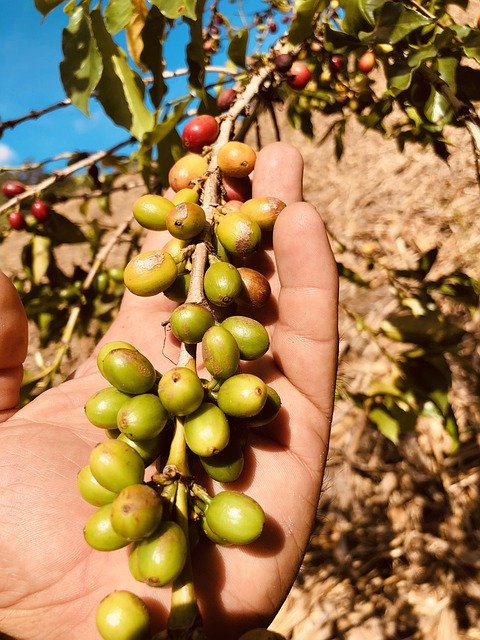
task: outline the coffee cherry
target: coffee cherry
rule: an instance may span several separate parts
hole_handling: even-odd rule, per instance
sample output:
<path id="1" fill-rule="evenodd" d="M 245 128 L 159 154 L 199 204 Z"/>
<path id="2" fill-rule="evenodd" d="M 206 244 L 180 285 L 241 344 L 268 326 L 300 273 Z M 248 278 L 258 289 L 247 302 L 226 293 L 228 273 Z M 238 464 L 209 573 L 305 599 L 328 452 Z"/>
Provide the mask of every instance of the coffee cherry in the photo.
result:
<path id="1" fill-rule="evenodd" d="M 5 180 L 1 187 L 3 195 L 7 198 L 12 198 L 21 194 L 26 191 L 26 186 L 22 183 L 18 181 L 14 180 Z"/>
<path id="2" fill-rule="evenodd" d="M 222 213 L 226 213 L 234 211 L 239 211 L 243 203 L 243 201 L 237 200 L 233 200 L 226 202 L 222 207 Z"/>
<path id="3" fill-rule="evenodd" d="M 253 171 L 256 160 L 256 154 L 252 147 L 245 143 L 234 141 L 230 141 L 221 147 L 218 153 L 217 160 L 218 168 L 227 176 L 237 178 L 245 178 Z"/>
<path id="4" fill-rule="evenodd" d="M 145 467 L 143 460 L 137 452 L 127 444 L 119 440 L 111 439 L 96 445 L 90 454 L 89 463 L 91 471 L 96 480 L 104 487 L 109 490 L 117 493 L 127 486 L 143 482 Z"/>
<path id="5" fill-rule="evenodd" d="M 329 62 L 331 70 L 335 72 L 338 72 L 343 70 L 345 66 L 345 58 L 341 55 L 332 55 Z"/>
<path id="6" fill-rule="evenodd" d="M 111 507 L 111 524 L 116 533 L 129 541 L 136 541 L 147 537 L 154 533 L 160 523 L 163 510 L 162 500 L 155 490 L 144 484 L 136 484 L 124 488 L 113 501 Z"/>
<path id="7" fill-rule="evenodd" d="M 299 90 L 303 90 L 311 79 L 312 75 L 306 64 L 300 61 L 296 60 L 292 64 L 287 76 L 287 83 L 292 89 Z"/>
<path id="8" fill-rule="evenodd" d="M 204 335 L 202 341 L 202 353 L 204 364 L 206 368 L 213 378 L 220 380 L 226 379 L 235 374 L 238 368 L 240 353 L 237 343 L 233 335 L 222 326 L 212 326 Z"/>
<path id="9" fill-rule="evenodd" d="M 218 95 L 216 101 L 218 108 L 222 111 L 227 111 L 232 105 L 235 101 L 237 97 L 237 92 L 232 88 L 223 89 Z"/>
<path id="10" fill-rule="evenodd" d="M 269 347 L 269 338 L 268 333 L 261 323 L 248 316 L 231 316 L 226 319 L 220 324 L 232 334 L 236 341 L 240 352 L 240 358 L 243 360 L 253 360 L 258 358 L 265 354 Z"/>
<path id="11" fill-rule="evenodd" d="M 110 279 L 108 273 L 104 272 L 99 272 L 95 277 L 93 284 L 94 290 L 101 295 L 107 291 Z"/>
<path id="12" fill-rule="evenodd" d="M 183 273 L 178 275 L 173 284 L 167 289 L 163 293 L 167 298 L 173 301 L 183 303 L 187 297 L 190 284 L 190 273 Z"/>
<path id="13" fill-rule="evenodd" d="M 220 261 L 212 264 L 206 271 L 204 275 L 204 291 L 207 298 L 213 304 L 220 307 L 226 307 L 232 304 L 242 289 L 242 281 L 239 273 L 236 267 L 229 263 Z"/>
<path id="14" fill-rule="evenodd" d="M 26 224 L 24 214 L 20 211 L 13 211 L 8 214 L 8 219 L 7 217 L 8 223 L 10 228 L 14 230 L 21 230 L 25 228 Z"/>
<path id="15" fill-rule="evenodd" d="M 231 434 L 230 440 L 226 447 L 221 451 L 212 456 L 204 457 L 200 457 L 200 461 L 204 469 L 212 479 L 222 483 L 226 483 L 233 482 L 239 478 L 242 472 L 244 465 L 244 457 L 242 445 L 238 438 L 234 438 Z"/>
<path id="16" fill-rule="evenodd" d="M 103 363 L 106 356 L 109 352 L 115 349 L 121 348 L 130 349 L 136 351 L 135 347 L 129 343 L 124 341 L 111 341 L 111 342 L 104 344 L 99 351 L 97 355 L 97 366 L 100 372 L 103 376 Z M 122 280 L 123 282 L 123 275 Z"/>
<path id="17" fill-rule="evenodd" d="M 85 465 L 79 472 L 77 476 L 77 486 L 80 494 L 83 499 L 90 504 L 98 507 L 103 506 L 112 502 L 117 494 L 104 488 L 102 485 L 100 485 L 91 472 L 89 465 Z"/>
<path id="18" fill-rule="evenodd" d="M 35 219 L 39 222 L 44 222 L 49 218 L 50 214 L 50 207 L 45 201 L 40 199 L 35 199 L 31 206 L 31 212 Z"/>
<path id="19" fill-rule="evenodd" d="M 125 443 L 138 453 L 138 454 L 143 460 L 145 467 L 154 462 L 159 456 L 161 452 L 162 446 L 161 436 L 157 436 L 151 439 L 135 440 L 130 439 L 126 434 L 119 432 L 118 436 L 118 440 Z"/>
<path id="20" fill-rule="evenodd" d="M 151 250 L 142 252 L 133 258 L 127 265 L 125 269 L 124 278 L 125 286 L 133 293 L 139 296 L 150 296 L 155 295 L 163 291 L 172 285 L 177 275 L 177 267 L 174 260 L 170 254 L 161 250 Z"/>
<path id="21" fill-rule="evenodd" d="M 373 69 L 375 65 L 376 61 L 375 54 L 371 51 L 367 51 L 357 60 L 357 67 L 358 71 L 364 74 L 370 73 Z"/>
<path id="22" fill-rule="evenodd" d="M 261 230 L 257 223 L 236 212 L 229 212 L 222 217 L 219 222 L 216 229 L 216 233 L 221 243 L 229 253 L 236 255 L 247 255 L 252 253 L 259 247 L 261 240 Z"/>
<path id="23" fill-rule="evenodd" d="M 122 283 L 123 285 L 124 277 L 124 268 L 118 267 L 112 267 L 108 269 L 108 272 L 109 278 L 115 282 Z"/>
<path id="24" fill-rule="evenodd" d="M 212 115 L 200 115 L 195 117 L 186 124 L 182 133 L 182 142 L 185 148 L 195 153 L 201 153 L 203 147 L 211 145 L 217 138 L 219 131 L 219 126 L 217 121 Z"/>
<path id="25" fill-rule="evenodd" d="M 205 212 L 202 207 L 194 203 L 189 202 L 177 205 L 168 212 L 166 219 L 166 226 L 171 235 L 178 239 L 189 240 L 193 238 L 203 231 L 206 223 L 206 219 Z"/>
<path id="26" fill-rule="evenodd" d="M 153 535 L 137 543 L 136 548 L 138 573 L 143 576 L 146 583 L 153 587 L 160 587 L 171 583 L 182 571 L 187 555 L 187 543 L 184 532 L 179 525 L 172 521 L 163 521 Z"/>
<path id="27" fill-rule="evenodd" d="M 113 529 L 111 521 L 112 504 L 110 503 L 99 508 L 95 513 L 90 516 L 85 525 L 84 530 L 84 537 L 87 543 L 93 548 L 100 551 L 112 551 L 127 546 L 130 542 L 120 535 Z"/>
<path id="28" fill-rule="evenodd" d="M 107 381 L 120 391 L 124 393 L 133 395 L 145 393 L 150 390 L 155 382 L 156 377 L 156 373 L 154 368 L 150 361 L 138 351 L 124 348 L 110 350 L 106 355 L 103 361 L 103 374 Z"/>
<path id="29" fill-rule="evenodd" d="M 255 628 L 257 629 L 250 630 L 241 636 L 238 640 L 285 640 L 284 636 L 280 635 L 280 634 L 270 630 L 263 628 Z"/>
<path id="30" fill-rule="evenodd" d="M 249 178 L 235 178 L 227 176 L 222 176 L 222 185 L 225 195 L 225 201 L 237 200 L 243 202 L 252 197 L 252 185 Z"/>
<path id="31" fill-rule="evenodd" d="M 265 197 L 258 197 L 250 199 L 243 203 L 240 209 L 240 213 L 253 220 L 260 226 L 261 230 L 270 230 L 272 229 L 279 214 L 286 206 L 284 202 L 277 198 L 272 196 Z"/>
<path id="32" fill-rule="evenodd" d="M 213 532 L 207 522 L 205 516 L 201 520 L 202 529 L 208 539 L 215 544 L 229 546 L 228 542 Z"/>
<path id="33" fill-rule="evenodd" d="M 153 438 L 160 434 L 167 422 L 168 414 L 157 395 L 145 393 L 136 396 L 130 399 L 120 408 L 117 418 L 117 425 L 120 431 L 133 440 L 148 440 Z"/>
<path id="34" fill-rule="evenodd" d="M 278 54 L 274 59 L 274 64 L 277 70 L 282 73 L 286 72 L 290 69 L 292 65 L 294 60 L 291 54 L 285 53 L 287 54 Z"/>
<path id="35" fill-rule="evenodd" d="M 130 395 L 124 393 L 113 387 L 108 387 L 93 394 L 87 401 L 85 407 L 85 412 L 88 419 L 94 426 L 105 429 L 115 429 L 117 426 L 117 416 L 120 409 L 130 398 Z"/>
<path id="36" fill-rule="evenodd" d="M 204 393 L 202 384 L 196 372 L 186 367 L 175 367 L 164 374 L 159 383 L 158 391 L 160 399 L 165 408 L 173 415 L 181 416 L 185 416 L 191 413 L 197 409 L 203 401 Z"/>
<path id="37" fill-rule="evenodd" d="M 144 576 L 140 572 L 138 566 L 138 549 L 136 545 L 131 545 L 130 551 L 128 559 L 129 569 L 132 575 L 136 580 L 140 582 L 144 582 Z"/>
<path id="38" fill-rule="evenodd" d="M 205 518 L 211 530 L 221 538 L 232 544 L 249 544 L 258 538 L 262 532 L 265 520 L 264 512 L 258 503 L 250 497 L 242 493 L 231 491 L 223 491 L 214 496 L 207 508 Z"/>
<path id="39" fill-rule="evenodd" d="M 173 205 L 176 205 L 187 202 L 191 202 L 197 204 L 199 199 L 199 194 L 195 189 L 189 188 L 184 188 L 177 192 L 172 199 Z"/>
<path id="40" fill-rule="evenodd" d="M 253 428 L 267 425 L 275 419 L 279 412 L 281 407 L 281 400 L 279 394 L 271 387 L 267 385 L 267 397 L 263 408 L 254 416 L 247 418 L 237 420 L 235 424 L 239 427 L 246 428 Z"/>
<path id="41" fill-rule="evenodd" d="M 218 407 L 228 416 L 244 418 L 253 416 L 260 412 L 265 404 L 267 396 L 267 385 L 259 377 L 252 374 L 236 374 L 223 382 L 218 392 L 217 399 Z"/>
<path id="42" fill-rule="evenodd" d="M 271 293 L 271 288 L 269 283 L 263 274 L 253 269 L 246 267 L 239 267 L 238 271 L 242 280 L 242 289 L 236 300 L 237 303 L 256 309 L 263 307 L 269 300 Z"/>
<path id="43" fill-rule="evenodd" d="M 189 449 L 198 455 L 204 457 L 211 456 L 223 450 L 227 445 L 229 440 L 230 434 L 229 424 L 225 415 L 217 406 L 211 403 L 205 402 L 196 410 L 187 416 L 184 421 L 185 437 L 186 442 Z"/>
<path id="44" fill-rule="evenodd" d="M 163 196 L 151 194 L 146 194 L 137 199 L 133 205 L 133 216 L 141 226 L 147 229 L 159 231 L 166 230 L 166 223 L 165 221 L 167 213 L 175 206 L 172 202 Z"/>
<path id="45" fill-rule="evenodd" d="M 211 312 L 206 308 L 201 305 L 193 303 L 185 303 L 176 308 L 171 315 L 170 320 L 170 324 L 172 332 L 180 342 L 188 344 L 196 344 L 201 342 L 206 331 L 215 324 L 215 320 Z"/>
<path id="46" fill-rule="evenodd" d="M 182 189 L 191 187 L 192 183 L 204 175 L 208 168 L 208 163 L 205 158 L 197 154 L 190 153 L 179 159 L 171 168 L 168 175 L 168 181 L 171 188 L 176 192 L 180 191 Z"/>
<path id="47" fill-rule="evenodd" d="M 145 640 L 149 634 L 150 624 L 149 616 L 147 608 L 144 602 L 137 596 L 127 591 L 115 591 L 103 599 L 98 606 L 96 614 L 96 626 L 103 640 Z"/>

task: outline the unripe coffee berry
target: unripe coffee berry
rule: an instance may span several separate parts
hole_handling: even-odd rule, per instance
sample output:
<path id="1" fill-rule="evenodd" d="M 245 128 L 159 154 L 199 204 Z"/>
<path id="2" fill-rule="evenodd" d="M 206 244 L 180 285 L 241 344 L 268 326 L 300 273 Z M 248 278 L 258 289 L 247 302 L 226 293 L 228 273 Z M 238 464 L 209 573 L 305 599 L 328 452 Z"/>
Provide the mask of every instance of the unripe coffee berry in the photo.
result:
<path id="1" fill-rule="evenodd" d="M 117 493 L 127 486 L 143 482 L 145 467 L 144 463 L 140 455 L 127 444 L 119 440 L 111 439 L 97 445 L 90 454 L 89 463 L 91 471 L 96 480 L 104 487 L 109 490 Z"/>
<path id="2" fill-rule="evenodd" d="M 221 325 L 231 333 L 235 339 L 239 348 L 241 360 L 253 360 L 258 358 L 265 354 L 269 347 L 269 337 L 268 333 L 263 325 L 255 319 L 244 316 L 237 315 L 226 318 Z"/>
<path id="3" fill-rule="evenodd" d="M 265 404 L 267 396 L 267 385 L 259 377 L 252 374 L 236 374 L 223 382 L 218 392 L 217 399 L 217 404 L 227 416 L 242 418 L 250 417 L 259 413 Z"/>
<path id="4" fill-rule="evenodd" d="M 79 472 L 77 476 L 77 487 L 82 498 L 88 503 L 94 506 L 100 507 L 110 503 L 113 501 L 117 494 L 107 489 L 100 485 L 91 472 L 89 465 L 85 465 Z"/>
<path id="5" fill-rule="evenodd" d="M 97 427 L 105 429 L 115 429 L 117 426 L 117 416 L 120 409 L 130 398 L 131 396 L 118 390 L 114 387 L 108 387 L 93 394 L 87 401 L 85 407 L 85 412 L 90 423 Z"/>
<path id="6" fill-rule="evenodd" d="M 228 252 L 237 255 L 247 255 L 252 253 L 259 247 L 261 240 L 261 229 L 257 223 L 237 212 L 229 212 L 221 218 L 216 229 L 216 233 L 221 243 Z"/>
<path id="7" fill-rule="evenodd" d="M 146 194 L 137 199 L 133 205 L 133 216 L 141 226 L 147 229 L 159 231 L 166 230 L 166 214 L 175 206 L 172 202 L 163 196 L 151 194 Z"/>
<path id="8" fill-rule="evenodd" d="M 186 416 L 184 421 L 185 437 L 186 442 L 189 449 L 198 455 L 205 457 L 212 456 L 221 451 L 227 446 L 230 436 L 230 431 L 228 422 L 226 417 L 219 407 L 212 403 L 203 402 L 197 410 Z"/>
<path id="9" fill-rule="evenodd" d="M 197 374 L 187 367 L 175 367 L 164 374 L 159 382 L 158 391 L 160 399 L 163 405 L 172 415 L 183 416 L 190 414 L 198 408 L 202 402 L 204 397 L 204 390 L 201 382 Z"/>
<path id="10" fill-rule="evenodd" d="M 265 520 L 265 515 L 260 505 L 253 499 L 245 494 L 232 491 L 224 491 L 214 496 L 207 508 L 205 518 L 212 531 L 221 538 L 231 544 L 249 544 L 258 538 L 262 532 Z"/>
<path id="11" fill-rule="evenodd" d="M 273 229 L 274 224 L 280 213 L 286 206 L 284 202 L 277 198 L 272 196 L 271 196 L 253 198 L 243 203 L 240 209 L 240 213 L 253 220 L 259 225 L 262 230 L 269 230 Z"/>
<path id="12" fill-rule="evenodd" d="M 187 543 L 185 535 L 180 526 L 172 521 L 164 521 L 152 536 L 137 543 L 136 549 L 138 573 L 143 576 L 146 583 L 153 587 L 160 587 L 171 583 L 182 571 L 187 555 Z"/>
<path id="13" fill-rule="evenodd" d="M 151 362 L 144 356 L 140 352 L 126 348 L 120 348 L 109 351 L 106 355 L 103 361 L 103 368 L 102 372 L 107 381 L 117 389 L 126 394 L 142 394 L 147 392 L 152 388 L 156 378 L 156 372 Z"/>
<path id="14" fill-rule="evenodd" d="M 256 154 L 251 146 L 241 142 L 231 141 L 221 147 L 218 153 L 217 160 L 218 167 L 226 176 L 238 178 L 244 178 L 250 174 L 253 170 L 256 162 Z"/>
<path id="15" fill-rule="evenodd" d="M 133 440 L 148 440 L 158 436 L 165 426 L 168 418 L 168 414 L 157 395 L 149 393 L 144 393 L 131 398 L 121 406 L 117 416 L 117 425 L 120 431 Z"/>
<path id="16" fill-rule="evenodd" d="M 206 368 L 213 378 L 220 380 L 228 378 L 236 373 L 239 364 L 240 354 L 238 346 L 234 337 L 228 330 L 221 326 L 212 326 L 204 335 L 202 341 L 202 353 L 204 364 Z"/>
<path id="17" fill-rule="evenodd" d="M 185 303 L 176 308 L 173 312 L 170 318 L 170 324 L 172 332 L 179 341 L 188 344 L 196 344 L 201 342 L 206 331 L 215 324 L 215 320 L 211 312 L 206 308 L 201 305 L 193 303 Z"/>
<path id="18" fill-rule="evenodd" d="M 124 341 L 112 341 L 103 345 L 99 351 L 97 355 L 97 366 L 100 372 L 103 376 L 103 363 L 106 356 L 109 352 L 115 349 L 122 348 L 128 349 L 136 351 L 135 347 L 129 343 Z"/>
<path id="19" fill-rule="evenodd" d="M 100 603 L 97 609 L 96 616 L 96 623 L 98 631 L 104 640 L 145 640 L 149 634 L 150 624 L 149 616 L 147 608 L 144 602 L 134 594 L 127 591 L 115 591 L 104 598 Z"/>
<path id="20" fill-rule="evenodd" d="M 93 514 L 88 519 L 84 528 L 84 537 L 86 542 L 94 549 L 101 551 L 113 551 L 124 547 L 128 545 L 129 541 L 115 531 L 111 522 L 112 504 L 110 503 L 101 507 Z"/>
<path id="21" fill-rule="evenodd" d="M 193 238 L 203 231 L 206 223 L 206 217 L 203 208 L 197 204 L 190 202 L 178 204 L 168 212 L 166 219 L 166 226 L 171 235 L 178 239 L 189 240 Z"/>
<path id="22" fill-rule="evenodd" d="M 204 275 L 204 291 L 207 298 L 213 304 L 220 307 L 226 307 L 232 304 L 236 298 L 240 295 L 242 288 L 242 280 L 236 267 L 229 263 L 220 261 L 212 263 Z"/>
<path id="23" fill-rule="evenodd" d="M 154 489 L 144 484 L 136 484 L 124 488 L 112 502 L 110 518 L 113 529 L 121 536 L 129 541 L 140 540 L 152 534 L 157 528 L 161 521 L 163 506 L 160 496 Z"/>
<path id="24" fill-rule="evenodd" d="M 152 296 L 164 291 L 172 284 L 177 276 L 177 267 L 175 261 L 169 253 L 161 250 L 143 251 L 136 256 L 127 264 L 124 274 L 124 278 L 125 286 L 133 293 L 139 296 Z"/>

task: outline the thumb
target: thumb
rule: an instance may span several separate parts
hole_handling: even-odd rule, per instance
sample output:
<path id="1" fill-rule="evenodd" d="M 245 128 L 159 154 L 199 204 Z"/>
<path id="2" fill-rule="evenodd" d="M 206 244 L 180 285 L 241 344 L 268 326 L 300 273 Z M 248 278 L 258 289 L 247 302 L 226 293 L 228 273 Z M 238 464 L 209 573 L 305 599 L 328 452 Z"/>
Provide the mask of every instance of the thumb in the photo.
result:
<path id="1" fill-rule="evenodd" d="M 11 416 L 19 400 L 20 389 L 23 373 L 23 368 L 22 364 L 26 357 L 28 344 L 28 327 L 26 314 L 17 291 L 7 276 L 0 272 L 0 422 L 4 421 Z"/>

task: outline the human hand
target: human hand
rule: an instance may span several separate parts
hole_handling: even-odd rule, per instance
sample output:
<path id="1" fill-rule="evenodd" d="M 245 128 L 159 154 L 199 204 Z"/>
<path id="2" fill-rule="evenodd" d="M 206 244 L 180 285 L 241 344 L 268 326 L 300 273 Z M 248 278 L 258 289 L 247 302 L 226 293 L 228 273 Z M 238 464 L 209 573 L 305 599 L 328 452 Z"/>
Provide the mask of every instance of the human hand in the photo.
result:
<path id="1" fill-rule="evenodd" d="M 292 146 L 277 142 L 259 152 L 253 183 L 253 195 L 275 195 L 288 204 L 278 217 L 274 232 L 275 270 L 272 251 L 262 259 L 269 269 L 274 303 L 261 316 L 272 338 L 269 354 L 248 366 L 279 392 L 283 407 L 277 419 L 268 427 L 251 430 L 244 472 L 238 481 L 227 487 L 246 492 L 261 504 L 268 518 L 260 539 L 245 547 L 219 547 L 207 541 L 193 552 L 195 584 L 208 639 L 235 639 L 248 628 L 268 625 L 289 591 L 302 561 L 316 513 L 327 453 L 335 378 L 337 347 L 337 270 L 320 217 L 311 205 L 302 202 L 302 157 Z M 108 384 L 97 371 L 95 357 L 99 347 L 63 385 L 48 391 L 6 420 L 0 429 L 0 631 L 22 640 L 96 640 L 95 611 L 100 600 L 114 589 L 130 590 L 144 599 L 151 613 L 153 630 L 164 628 L 169 606 L 169 589 L 149 587 L 130 576 L 125 549 L 104 553 L 90 549 L 83 539 L 83 525 L 94 509 L 80 498 L 76 486 L 76 474 L 88 461 L 90 451 L 103 435 L 85 419 L 84 406 L 88 397 Z M 126 292 L 118 316 L 99 345 L 116 339 L 130 342 L 163 373 L 174 365 L 164 356 L 162 322 L 168 320 L 174 305 L 162 295 L 142 299 Z M 0 410 L 16 403 L 19 375 L 12 373 L 25 356 L 25 340 L 19 339 L 16 352 L 0 362 L 0 368 L 11 367 L 9 376 L 0 376 L 0 397 L 8 399 Z M 149 232 L 144 249 L 162 247 L 165 240 L 159 232 Z M 8 327 L 0 323 L 0 353 L 12 342 Z M 12 303 L 10 320 L 15 316 L 17 328 L 26 322 L 18 303 Z M 175 341 L 167 338 L 165 353 L 175 360 Z M 0 279 L 0 294 L 13 295 L 8 281 Z"/>

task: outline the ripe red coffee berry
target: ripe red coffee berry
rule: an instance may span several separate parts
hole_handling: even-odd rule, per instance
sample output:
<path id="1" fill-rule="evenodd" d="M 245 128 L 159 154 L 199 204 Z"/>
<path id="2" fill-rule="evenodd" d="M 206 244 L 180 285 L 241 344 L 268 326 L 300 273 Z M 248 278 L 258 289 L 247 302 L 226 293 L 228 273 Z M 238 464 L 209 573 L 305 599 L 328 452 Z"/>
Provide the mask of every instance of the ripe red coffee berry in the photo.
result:
<path id="1" fill-rule="evenodd" d="M 8 216 L 8 223 L 11 229 L 15 230 L 19 230 L 24 229 L 26 225 L 24 216 L 21 211 L 12 211 Z"/>
<path id="2" fill-rule="evenodd" d="M 185 148 L 195 153 L 200 153 L 204 147 L 212 144 L 217 138 L 219 130 L 219 126 L 217 121 L 213 116 L 207 115 L 201 115 L 194 118 L 187 123 L 182 133 L 182 142 Z"/>
<path id="3" fill-rule="evenodd" d="M 40 199 L 36 199 L 31 206 L 31 212 L 37 221 L 42 222 L 46 221 L 50 214 L 50 208 L 48 204 L 44 201 Z"/>
<path id="4" fill-rule="evenodd" d="M 311 78 L 311 73 L 307 66 L 303 62 L 299 61 L 294 61 L 291 66 L 290 70 L 287 77 L 287 82 L 290 87 L 296 90 L 301 90 L 305 88 Z"/>
<path id="5" fill-rule="evenodd" d="M 221 91 L 218 95 L 217 100 L 217 104 L 218 108 L 222 111 L 227 111 L 236 99 L 237 97 L 237 92 L 232 88 L 226 88 Z"/>
<path id="6" fill-rule="evenodd" d="M 291 67 L 293 63 L 293 58 L 290 54 L 286 53 L 287 54 L 279 54 L 275 57 L 274 62 L 276 69 L 280 72 L 284 72 L 288 71 Z"/>
<path id="7" fill-rule="evenodd" d="M 345 60 L 343 56 L 339 55 L 332 55 L 330 61 L 330 68 L 334 71 L 341 71 L 343 68 L 345 64 Z"/>
<path id="8" fill-rule="evenodd" d="M 371 72 L 375 65 L 376 60 L 375 55 L 372 51 L 367 51 L 358 59 L 357 64 L 358 71 L 364 74 L 367 74 Z"/>
<path id="9" fill-rule="evenodd" d="M 26 189 L 25 185 L 18 181 L 14 180 L 6 180 L 2 185 L 1 189 L 4 196 L 8 198 L 12 198 L 23 193 Z"/>

